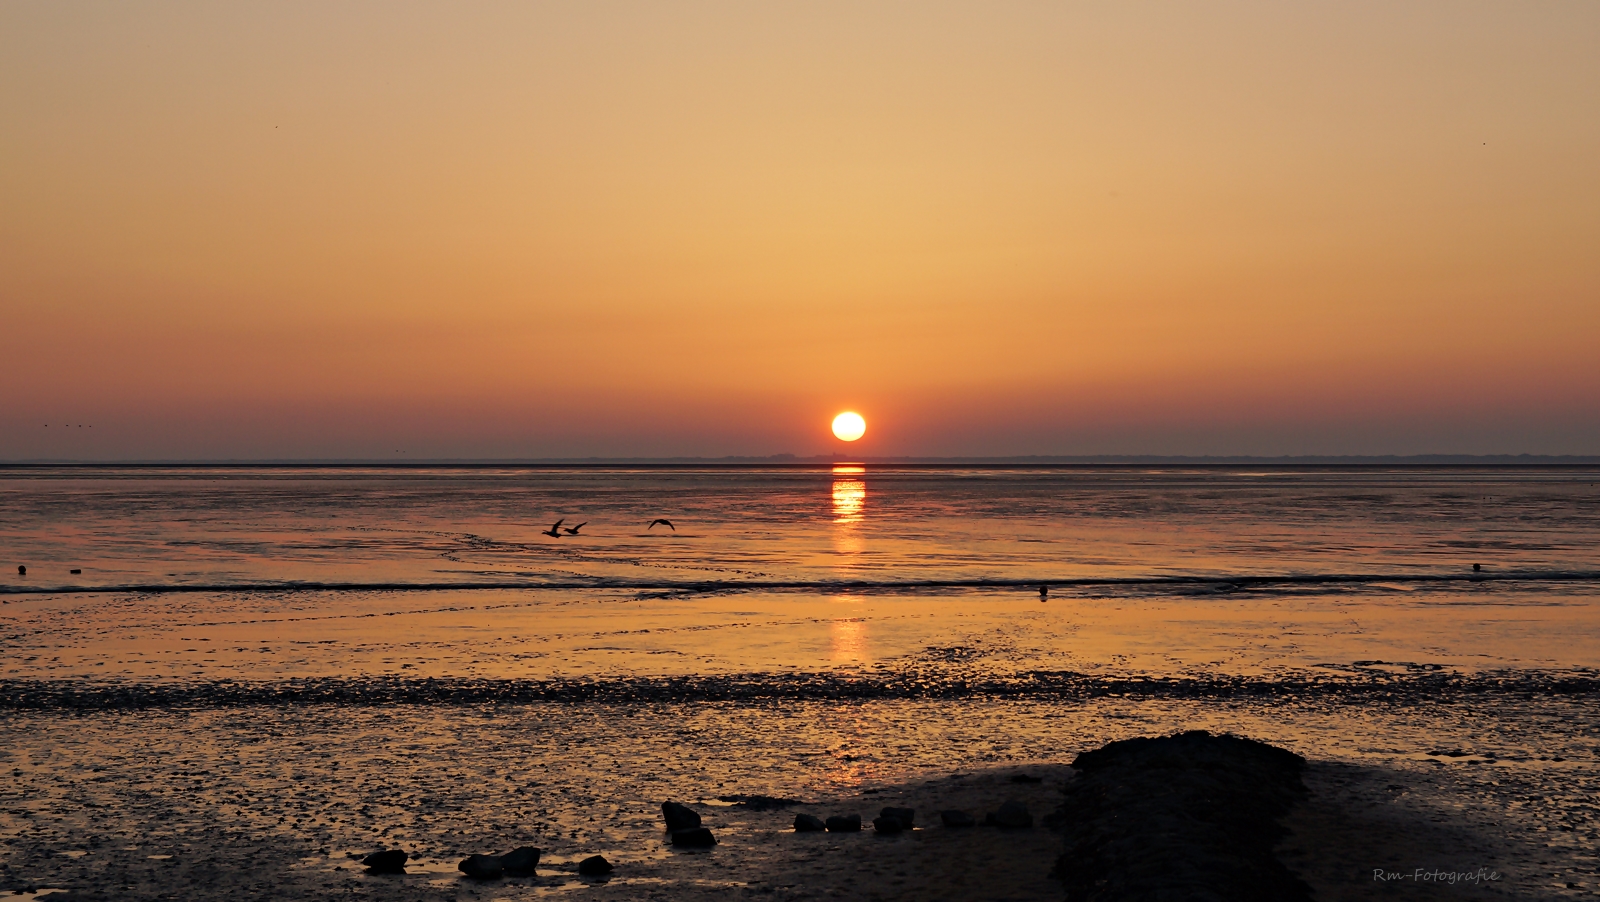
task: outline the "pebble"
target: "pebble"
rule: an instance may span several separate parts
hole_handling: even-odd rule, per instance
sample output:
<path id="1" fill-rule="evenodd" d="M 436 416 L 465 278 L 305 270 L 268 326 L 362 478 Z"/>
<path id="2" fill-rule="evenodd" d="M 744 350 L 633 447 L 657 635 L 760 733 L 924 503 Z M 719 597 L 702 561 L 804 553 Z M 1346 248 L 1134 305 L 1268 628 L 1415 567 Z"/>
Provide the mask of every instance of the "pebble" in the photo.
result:
<path id="1" fill-rule="evenodd" d="M 716 845 L 717 841 L 710 830 L 704 827 L 698 827 L 690 829 L 673 831 L 671 836 L 674 847 L 697 848 L 708 848 Z"/>
<path id="2" fill-rule="evenodd" d="M 614 866 L 601 855 L 594 855 L 580 861 L 578 865 L 578 873 L 583 876 L 603 876 L 609 874 L 614 870 Z"/>
<path id="3" fill-rule="evenodd" d="M 469 878 L 483 880 L 496 879 L 503 876 L 504 871 L 500 858 L 496 856 L 478 854 L 474 854 L 461 861 L 458 865 L 458 869 Z"/>
<path id="4" fill-rule="evenodd" d="M 361 860 L 362 864 L 366 865 L 373 874 L 393 874 L 404 873 L 404 867 L 409 857 L 405 851 L 399 850 L 383 850 L 369 855 Z"/>
<path id="5" fill-rule="evenodd" d="M 795 816 L 793 827 L 795 832 L 817 832 L 825 830 L 826 826 L 823 820 L 813 815 L 801 813 Z"/>
<path id="6" fill-rule="evenodd" d="M 534 876 L 541 857 L 541 849 L 525 845 L 499 857 L 501 865 L 506 873 L 512 876 Z"/>
<path id="7" fill-rule="evenodd" d="M 702 823 L 700 815 L 688 807 L 678 803 L 668 801 L 662 803 L 662 813 L 668 831 L 676 832 L 700 827 Z"/>
<path id="8" fill-rule="evenodd" d="M 891 806 L 882 808 L 880 815 L 886 817 L 893 817 L 899 820 L 904 829 L 913 829 L 914 825 L 914 809 L 903 807 L 893 807 Z"/>
<path id="9" fill-rule="evenodd" d="M 896 817 L 890 816 L 881 816 L 874 819 L 873 823 L 875 832 L 886 835 L 892 835 L 901 833 L 905 828 L 903 823 Z"/>
<path id="10" fill-rule="evenodd" d="M 825 829 L 829 832 L 856 832 L 860 830 L 862 821 L 858 813 L 845 816 L 831 816 L 825 822 Z"/>
<path id="11" fill-rule="evenodd" d="M 939 812 L 942 825 L 948 828 L 963 828 L 975 826 L 976 822 L 974 817 L 965 811 L 955 810 L 945 810 Z"/>

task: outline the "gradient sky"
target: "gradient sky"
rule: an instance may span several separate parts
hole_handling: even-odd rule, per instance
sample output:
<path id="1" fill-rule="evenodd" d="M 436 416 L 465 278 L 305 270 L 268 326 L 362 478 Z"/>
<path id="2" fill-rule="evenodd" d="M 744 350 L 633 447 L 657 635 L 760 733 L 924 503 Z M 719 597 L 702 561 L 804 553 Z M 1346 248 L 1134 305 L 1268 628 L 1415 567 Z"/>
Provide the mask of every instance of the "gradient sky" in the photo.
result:
<path id="1" fill-rule="evenodd" d="M 827 453 L 832 414 L 852 407 L 869 420 L 861 454 L 1600 453 L 1600 3 L 935 3 L 94 3 L 12 1 L 0 7 L 0 458 L 509 457 Z"/>

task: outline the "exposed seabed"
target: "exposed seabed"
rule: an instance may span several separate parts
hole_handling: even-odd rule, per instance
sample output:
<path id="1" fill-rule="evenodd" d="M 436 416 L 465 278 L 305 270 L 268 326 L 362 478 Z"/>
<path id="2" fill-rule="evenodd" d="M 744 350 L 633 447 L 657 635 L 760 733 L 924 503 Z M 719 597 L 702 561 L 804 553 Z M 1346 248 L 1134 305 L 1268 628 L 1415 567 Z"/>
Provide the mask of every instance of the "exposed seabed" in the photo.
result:
<path id="1" fill-rule="evenodd" d="M 383 698 L 207 704 L 197 695 L 184 705 L 11 707 L 3 713 L 0 889 L 63 888 L 84 899 L 365 897 L 389 899 L 518 898 L 581 889 L 620 898 L 963 898 L 1061 899 L 1064 888 L 1051 874 L 1062 838 L 1041 827 L 1012 834 L 985 827 L 957 835 L 929 822 L 907 835 L 796 835 L 790 829 L 794 811 L 875 814 L 880 806 L 991 808 L 1018 794 L 1040 816 L 1059 802 L 1071 759 L 1110 740 L 1196 728 L 1250 735 L 1308 757 L 1313 793 L 1294 835 L 1322 837 L 1314 845 L 1286 841 L 1284 856 L 1326 898 L 1579 898 L 1595 892 L 1600 733 L 1593 692 L 1555 692 L 1533 685 L 1460 691 L 1419 680 L 1398 680 L 1387 694 L 1313 693 L 1219 697 L 1140 695 L 679 699 L 658 697 L 405 703 Z M 455 873 L 454 862 L 473 852 L 501 852 L 521 844 L 547 850 L 540 877 L 474 884 Z M 721 843 L 709 852 L 674 851 L 661 833 L 659 803 L 669 798 L 698 805 Z M 1374 884 L 1372 870 L 1463 869 L 1470 865 L 1502 875 L 1492 883 L 1447 887 Z M 350 854 L 404 847 L 422 861 L 405 877 L 368 876 Z M 591 884 L 573 872 L 577 860 L 598 852 L 618 866 L 609 883 Z M 737 803 L 754 794 L 801 801 L 804 809 L 753 810 Z M 1040 784 L 1012 784 L 1006 777 L 1019 771 L 1047 778 Z"/>

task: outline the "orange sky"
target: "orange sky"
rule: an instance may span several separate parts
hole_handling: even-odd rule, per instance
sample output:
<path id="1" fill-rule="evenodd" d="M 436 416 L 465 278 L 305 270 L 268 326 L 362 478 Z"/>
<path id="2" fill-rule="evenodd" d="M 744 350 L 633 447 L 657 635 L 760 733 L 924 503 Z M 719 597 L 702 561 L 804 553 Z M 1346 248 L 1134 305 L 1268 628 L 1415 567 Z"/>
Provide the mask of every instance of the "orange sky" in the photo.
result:
<path id="1" fill-rule="evenodd" d="M 518 3 L 0 4 L 0 458 L 508 457 L 828 452 L 831 415 L 853 407 L 869 419 L 861 454 L 1600 452 L 1600 3 L 1456 3 Z"/>

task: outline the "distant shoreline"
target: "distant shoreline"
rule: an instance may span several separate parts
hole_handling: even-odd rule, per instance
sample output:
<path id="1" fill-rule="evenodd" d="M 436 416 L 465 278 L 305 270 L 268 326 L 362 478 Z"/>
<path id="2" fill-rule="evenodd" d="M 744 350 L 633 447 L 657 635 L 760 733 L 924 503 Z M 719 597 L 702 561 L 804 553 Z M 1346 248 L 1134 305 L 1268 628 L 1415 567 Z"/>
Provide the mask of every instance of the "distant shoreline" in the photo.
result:
<path id="1" fill-rule="evenodd" d="M 561 591 L 609 590 L 700 593 L 734 591 L 872 591 L 889 593 L 933 589 L 1020 589 L 1207 588 L 1225 592 L 1281 586 L 1322 586 L 1382 584 L 1515 583 L 1600 583 L 1600 570 L 1529 570 L 1525 569 L 1495 572 L 1461 571 L 1362 573 L 1312 573 L 1057 577 L 1046 576 L 884 580 L 862 579 L 732 579 L 683 581 L 613 578 L 543 580 L 535 579 L 425 582 L 379 581 L 362 582 L 293 580 L 192 583 L 93 584 L 44 586 L 0 584 L 0 596 L 27 596 L 81 594 L 115 594 L 278 593 L 295 591 L 352 592 L 518 591 L 522 590 Z"/>
<path id="2" fill-rule="evenodd" d="M 39 468 L 152 468 L 175 467 L 208 468 L 268 467 L 287 468 L 454 468 L 695 467 L 810 467 L 839 464 L 851 464 L 908 467 L 1138 467 L 1162 466 L 1207 467 L 1335 468 L 1348 467 L 1600 467 L 1600 455 L 1541 455 L 1525 454 L 1469 455 L 1441 454 L 1417 455 L 1184 456 L 1132 455 L 1039 455 L 954 457 L 811 455 L 778 454 L 767 456 L 514 458 L 510 459 L 436 458 L 404 461 L 354 458 L 89 460 L 24 459 L 0 462 L 0 470 Z"/>

